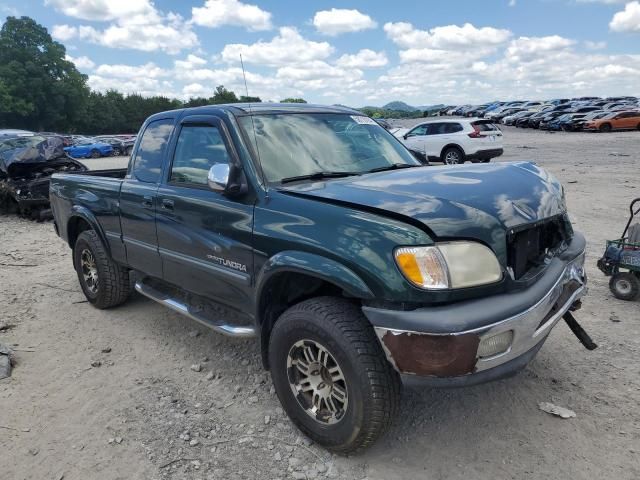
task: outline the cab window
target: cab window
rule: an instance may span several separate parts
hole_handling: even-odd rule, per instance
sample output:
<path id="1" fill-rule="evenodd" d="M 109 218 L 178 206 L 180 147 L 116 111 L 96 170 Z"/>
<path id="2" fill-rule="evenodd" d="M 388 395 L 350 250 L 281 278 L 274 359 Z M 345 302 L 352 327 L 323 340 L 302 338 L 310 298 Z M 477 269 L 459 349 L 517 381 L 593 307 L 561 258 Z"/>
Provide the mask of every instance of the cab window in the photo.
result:
<path id="1" fill-rule="evenodd" d="M 133 175 L 138 181 L 149 183 L 157 183 L 160 179 L 164 154 L 167 145 L 173 128 L 173 119 L 163 119 L 150 122 L 146 128 L 143 134 L 135 157 L 133 169 Z"/>
<path id="2" fill-rule="evenodd" d="M 222 136 L 218 128 L 210 125 L 185 125 L 181 130 L 178 138 L 169 181 L 172 183 L 189 184 L 206 187 L 209 169 L 215 164 L 230 164 L 230 158 Z"/>

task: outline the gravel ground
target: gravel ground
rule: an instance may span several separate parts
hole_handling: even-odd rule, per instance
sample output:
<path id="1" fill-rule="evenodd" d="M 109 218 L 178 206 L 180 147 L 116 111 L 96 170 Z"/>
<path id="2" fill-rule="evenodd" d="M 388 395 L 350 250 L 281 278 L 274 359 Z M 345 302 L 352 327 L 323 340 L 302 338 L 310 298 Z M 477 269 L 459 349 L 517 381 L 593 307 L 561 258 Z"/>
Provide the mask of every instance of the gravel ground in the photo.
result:
<path id="1" fill-rule="evenodd" d="M 5 479 L 246 479 L 258 478 L 431 479 L 560 478 L 583 479 L 603 478 L 640 479 L 640 304 L 617 301 L 609 292 L 606 278 L 594 267 L 606 239 L 621 234 L 630 200 L 640 195 L 638 180 L 640 132 L 604 134 L 554 134 L 505 128 L 505 155 L 498 160 L 532 160 L 551 170 L 565 183 L 574 226 L 585 233 L 589 241 L 587 264 L 591 290 L 577 316 L 600 347 L 589 353 L 561 322 L 535 360 L 517 377 L 467 389 L 405 391 L 399 416 L 388 435 L 362 455 L 345 458 L 330 455 L 301 436 L 281 411 L 268 374 L 262 371 L 256 342 L 224 338 L 137 295 L 120 308 L 100 312 L 85 302 L 72 267 L 70 251 L 54 232 L 51 223 L 36 223 L 8 216 L 0 217 L 0 342 L 15 347 L 16 364 L 11 378 L 0 381 L 0 478 Z M 577 417 L 565 420 L 540 411 L 539 402 L 550 402 L 574 410 Z M 127 159 L 102 159 L 86 161 L 93 168 L 113 168 Z"/>

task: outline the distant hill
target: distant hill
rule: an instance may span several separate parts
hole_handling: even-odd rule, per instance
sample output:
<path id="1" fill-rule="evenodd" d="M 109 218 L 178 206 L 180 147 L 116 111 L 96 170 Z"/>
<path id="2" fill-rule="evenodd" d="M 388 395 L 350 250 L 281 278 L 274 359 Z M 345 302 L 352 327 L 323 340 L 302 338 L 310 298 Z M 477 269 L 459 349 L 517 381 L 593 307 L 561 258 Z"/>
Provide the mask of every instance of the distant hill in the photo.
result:
<path id="1" fill-rule="evenodd" d="M 404 102 L 400 101 L 394 101 L 388 103 L 381 108 L 384 110 L 412 112 L 420 109 L 409 105 Z"/>

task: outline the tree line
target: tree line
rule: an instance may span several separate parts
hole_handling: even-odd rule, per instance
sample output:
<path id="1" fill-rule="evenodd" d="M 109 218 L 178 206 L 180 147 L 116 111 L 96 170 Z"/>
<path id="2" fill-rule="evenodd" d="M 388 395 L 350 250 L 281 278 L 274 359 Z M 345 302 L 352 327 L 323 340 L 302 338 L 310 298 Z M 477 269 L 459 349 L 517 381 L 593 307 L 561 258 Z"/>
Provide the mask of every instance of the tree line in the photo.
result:
<path id="1" fill-rule="evenodd" d="M 147 97 L 137 94 L 126 95 L 114 90 L 103 92 L 92 91 L 87 84 L 88 77 L 78 71 L 74 64 L 66 59 L 66 49 L 62 44 L 53 40 L 46 28 L 28 17 L 8 17 L 0 30 L 0 128 L 17 128 L 38 131 L 53 131 L 63 133 L 107 134 L 136 132 L 147 117 L 157 112 L 179 108 L 214 104 L 248 102 L 262 102 L 259 97 L 240 96 L 220 85 L 213 91 L 212 97 L 198 97 L 183 101 L 162 96 Z M 307 103 L 301 98 L 285 98 L 282 102 Z"/>

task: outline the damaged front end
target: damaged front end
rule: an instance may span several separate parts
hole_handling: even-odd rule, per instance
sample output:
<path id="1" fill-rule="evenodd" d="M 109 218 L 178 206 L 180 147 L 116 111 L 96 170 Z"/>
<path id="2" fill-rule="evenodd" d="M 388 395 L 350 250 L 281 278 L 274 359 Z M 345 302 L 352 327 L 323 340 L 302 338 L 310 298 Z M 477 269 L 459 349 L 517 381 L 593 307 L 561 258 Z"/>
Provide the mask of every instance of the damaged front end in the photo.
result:
<path id="1" fill-rule="evenodd" d="M 0 212 L 15 213 L 40 221 L 51 218 L 51 213 L 49 201 L 49 185 L 51 174 L 58 172 L 82 172 L 88 169 L 83 164 L 67 156 L 63 149 L 63 139 L 58 137 L 29 136 L 4 139 L 0 142 Z"/>

